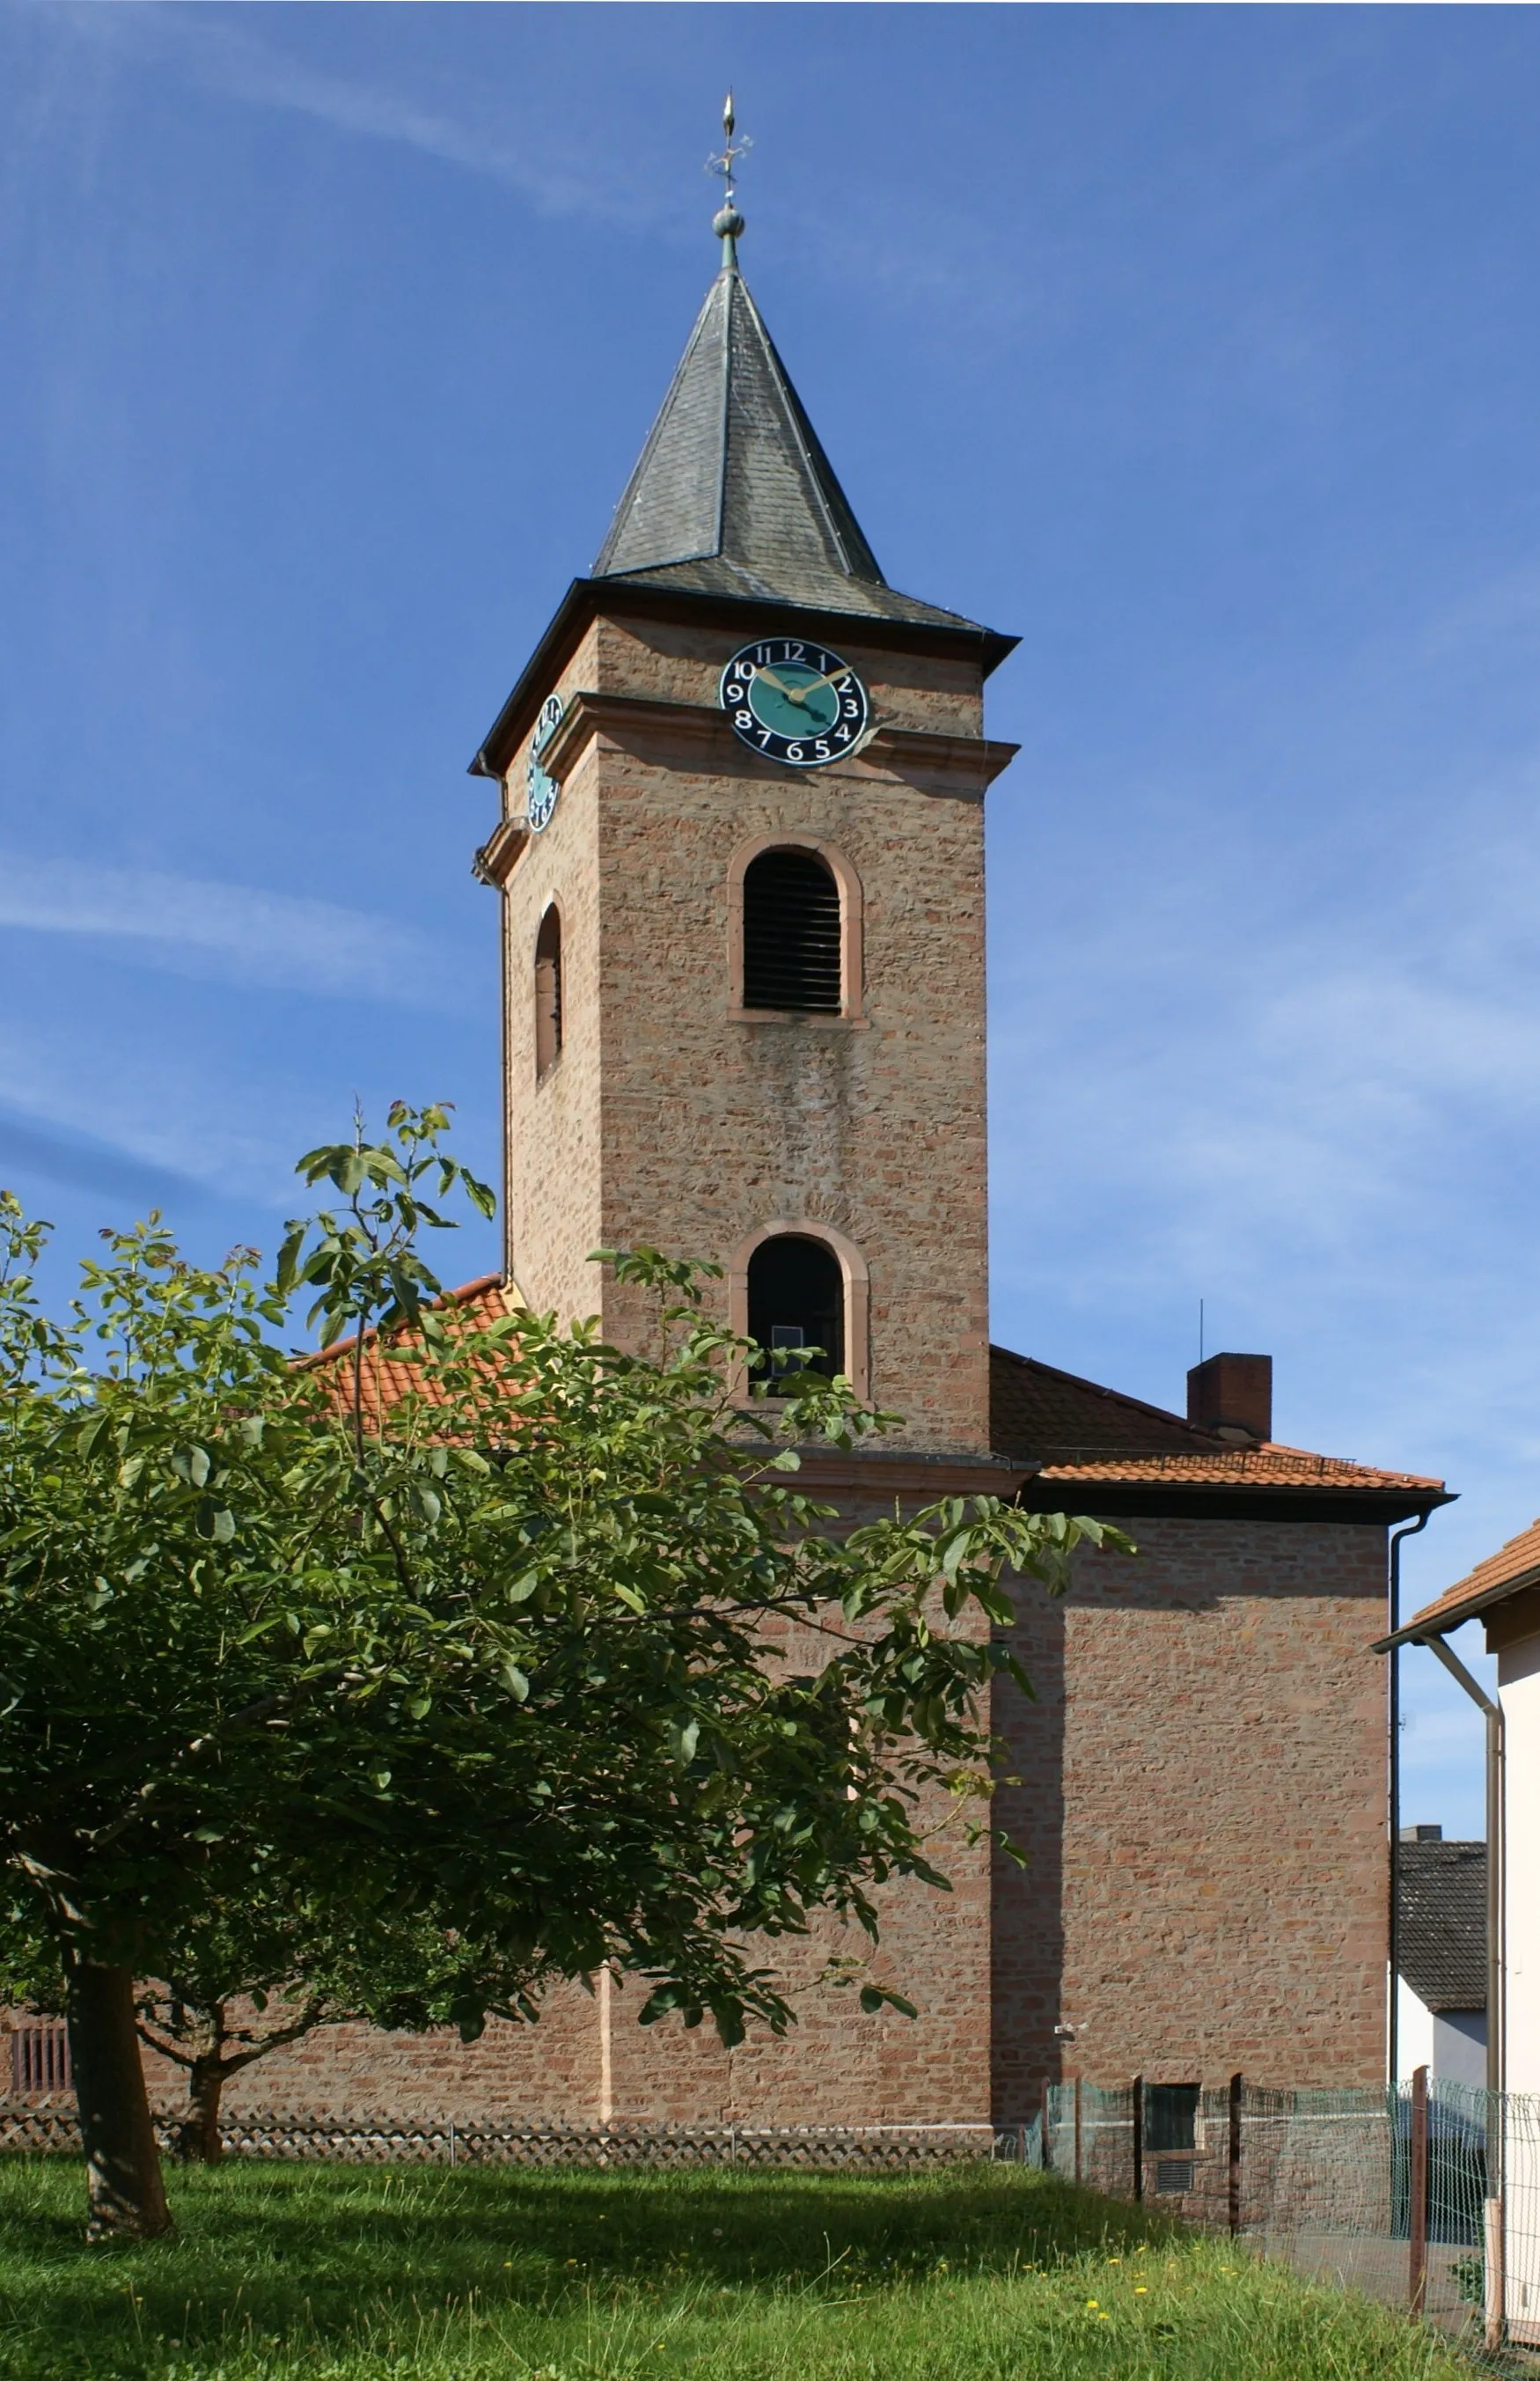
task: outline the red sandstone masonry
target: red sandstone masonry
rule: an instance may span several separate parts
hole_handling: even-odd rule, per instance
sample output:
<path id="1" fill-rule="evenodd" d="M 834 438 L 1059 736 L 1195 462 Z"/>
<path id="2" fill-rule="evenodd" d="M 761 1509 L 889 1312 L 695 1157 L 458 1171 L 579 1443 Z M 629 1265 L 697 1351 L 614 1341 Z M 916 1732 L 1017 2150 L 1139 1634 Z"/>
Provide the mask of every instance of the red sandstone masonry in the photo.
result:
<path id="1" fill-rule="evenodd" d="M 1372 2084 L 1383 2076 L 1387 1923 L 1384 1679 L 1369 1646 L 1385 1606 L 1385 1532 L 1374 1525 L 1155 1520 L 1124 1523 L 1142 1549 L 1137 1563 L 1088 1555 L 1067 1604 L 1025 1598 L 1020 1647 L 1040 1701 L 1003 1698 L 1000 1721 L 1023 1783 L 1000 1796 L 1000 1819 L 1032 1855 L 1026 1874 L 999 1862 L 995 1872 L 994 2083 L 996 2119 L 1015 2122 L 1036 2106 L 1042 2074 L 1081 2071 L 1093 2081 L 1221 2081 L 1237 2068 L 1276 2084 Z M 1059 2022 L 1074 2027 L 1073 2048 L 1055 2042 Z"/>
<path id="2" fill-rule="evenodd" d="M 730 2054 L 709 2029 L 636 2026 L 644 1985 L 553 1992 L 537 2028 L 493 2025 L 479 2044 L 330 2028 L 245 2071 L 230 2102 L 327 2113 L 568 2122 L 1014 2123 L 1033 2113 L 1044 2073 L 1216 2082 L 1238 2067 L 1273 2084 L 1376 2082 L 1381 2071 L 1386 1935 L 1383 1676 L 1366 1648 L 1382 1623 L 1386 1541 L 1382 1525 L 1155 1520 L 1129 1525 L 1141 1558 L 1085 1557 L 1066 1604 L 1023 1590 L 1018 1642 L 1039 1700 L 1002 1691 L 997 1715 L 1013 1775 L 995 1813 L 1031 1857 L 1026 1872 L 953 1840 L 943 1858 L 955 1889 L 891 1888 L 871 1972 L 917 2001 L 919 2019 L 871 2018 L 818 1979 L 831 1952 L 865 1954 L 865 1939 L 821 1922 L 813 1940 L 766 1947 L 792 1987 L 802 2022 L 784 2041 L 758 2033 Z M 601 1311 L 607 1337 L 635 1343 L 647 1320 L 586 1262 L 595 1246 L 647 1242 L 721 1261 L 773 1217 L 826 1223 L 857 1244 L 870 1271 L 871 1394 L 908 1416 L 907 1446 L 958 1456 L 988 1450 L 982 803 L 889 752 L 799 778 L 744 752 L 710 711 L 730 631 L 624 617 L 623 608 L 589 627 L 556 682 L 569 708 L 583 692 L 697 707 L 586 728 L 551 825 L 516 860 L 503 895 L 509 1266 L 528 1299 L 566 1317 Z M 806 834 L 839 848 L 864 888 L 867 1022 L 786 1026 L 732 1020 L 730 864 L 746 837 Z M 879 722 L 956 738 L 982 733 L 979 663 L 891 653 L 855 624 L 842 649 L 867 678 Z M 563 913 L 564 1053 L 535 1082 L 533 950 L 551 900 Z M 505 810 L 523 811 L 523 751 L 510 772 Z M 1077 2036 L 1061 2059 L 1056 2024 Z"/>
<path id="3" fill-rule="evenodd" d="M 1141 1557 L 1086 1557 L 1065 1603 L 1023 1589 L 1018 1642 L 1039 1700 L 1002 1691 L 999 1719 L 1020 1785 L 1002 1789 L 995 1814 L 1031 1856 L 1026 1873 L 954 1843 L 944 1858 L 955 1890 L 892 1889 L 872 1972 L 918 2000 L 919 2020 L 863 2017 L 853 1996 L 816 1985 L 827 1952 L 866 1949 L 827 1924 L 813 1942 L 766 1948 L 794 1984 L 801 2022 L 785 2041 L 758 2033 L 729 2054 L 708 2028 L 637 2027 L 637 1982 L 612 1994 L 606 2099 L 600 2001 L 575 1985 L 552 1996 L 539 2028 L 492 2027 L 479 2045 L 337 2029 L 277 2056 L 240 2078 L 231 2105 L 591 2123 L 600 2120 L 799 2123 L 1019 2121 L 1033 2112 L 1044 2073 L 1219 2082 L 1237 2068 L 1279 2085 L 1375 2082 L 1382 2070 L 1385 1967 L 1384 1710 L 1382 1672 L 1366 1648 L 1382 1623 L 1385 1538 L 1378 1525 L 1154 1520 L 1129 1524 Z M 1062 2057 L 1052 2029 L 1063 2021 L 1077 2035 Z"/>
<path id="4" fill-rule="evenodd" d="M 894 761 L 869 757 L 799 776 L 745 751 L 711 706 L 734 632 L 617 618 L 599 620 L 562 676 L 558 690 L 700 706 L 595 729 L 564 780 L 555 818 L 512 868 L 505 894 L 510 1264 L 530 1301 L 568 1314 L 601 1312 L 606 1336 L 628 1345 L 648 1329 L 647 1309 L 586 1264 L 594 1246 L 647 1243 L 725 1263 L 751 1232 L 776 1219 L 829 1225 L 856 1244 L 870 1269 L 871 1395 L 906 1415 L 908 1444 L 964 1453 L 988 1447 L 982 805 L 977 793 L 923 791 Z M 731 859 L 749 836 L 809 835 L 838 847 L 865 888 L 866 1018 L 792 1025 L 735 1020 L 729 964 Z M 852 640 L 846 654 L 867 673 L 877 718 L 896 727 L 977 735 L 980 665 L 900 654 Z M 544 1083 L 534 1082 L 532 960 L 540 917 L 553 897 L 563 910 L 564 1051 Z M 510 772 L 509 808 L 522 807 L 523 752 Z"/>

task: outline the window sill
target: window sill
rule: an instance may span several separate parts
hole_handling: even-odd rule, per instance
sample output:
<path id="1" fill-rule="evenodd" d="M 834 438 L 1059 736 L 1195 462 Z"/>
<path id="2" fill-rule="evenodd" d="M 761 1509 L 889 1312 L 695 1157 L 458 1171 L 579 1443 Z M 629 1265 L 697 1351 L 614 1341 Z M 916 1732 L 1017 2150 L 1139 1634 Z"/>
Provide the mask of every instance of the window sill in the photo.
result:
<path id="1" fill-rule="evenodd" d="M 759 1025 L 808 1027 L 818 1030 L 867 1030 L 870 1021 L 864 1015 L 842 1012 L 758 1009 L 734 1007 L 727 1012 L 728 1022 Z"/>

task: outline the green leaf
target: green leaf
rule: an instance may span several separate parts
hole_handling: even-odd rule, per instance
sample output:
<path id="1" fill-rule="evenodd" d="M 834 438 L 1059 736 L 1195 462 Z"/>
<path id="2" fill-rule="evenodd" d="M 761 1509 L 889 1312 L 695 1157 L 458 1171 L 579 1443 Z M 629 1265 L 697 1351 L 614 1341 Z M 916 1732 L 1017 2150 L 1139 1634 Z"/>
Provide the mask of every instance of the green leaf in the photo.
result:
<path id="1" fill-rule="evenodd" d="M 287 1298 L 297 1285 L 299 1254 L 306 1237 L 308 1227 L 303 1221 L 289 1225 L 278 1253 L 275 1274 L 275 1285 L 282 1295 Z"/>
<path id="2" fill-rule="evenodd" d="M 673 1721 L 669 1722 L 668 1732 L 672 1750 L 676 1760 L 686 1767 L 694 1758 L 701 1731 L 698 1720 L 692 1718 L 683 1724 Z"/>
<path id="3" fill-rule="evenodd" d="M 891 2007 L 900 2014 L 912 2019 L 916 2018 L 918 2013 L 915 2005 L 895 1991 L 868 1984 L 861 1989 L 859 1998 L 861 2009 L 867 2014 L 876 2014 L 885 2007 Z"/>

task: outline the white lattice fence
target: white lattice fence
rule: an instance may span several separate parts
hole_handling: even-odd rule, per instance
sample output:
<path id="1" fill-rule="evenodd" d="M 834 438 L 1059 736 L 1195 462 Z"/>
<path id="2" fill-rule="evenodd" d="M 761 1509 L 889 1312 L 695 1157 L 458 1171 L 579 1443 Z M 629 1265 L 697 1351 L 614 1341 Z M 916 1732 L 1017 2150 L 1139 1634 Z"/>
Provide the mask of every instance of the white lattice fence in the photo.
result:
<path id="1" fill-rule="evenodd" d="M 228 2116 L 221 2129 L 226 2155 L 257 2159 L 300 2159 L 358 2164 L 487 2164 L 605 2168 L 751 2167 L 764 2168 L 907 2170 L 965 2159 L 1019 2155 L 1015 2130 L 999 2135 L 985 2124 L 825 2128 L 506 2126 L 454 2120 L 412 2122 L 370 2114 L 333 2119 L 271 2111 L 254 2111 Z M 80 2139 L 71 2102 L 0 2103 L 0 2151 L 78 2152 Z M 183 2113 L 160 2111 L 155 2125 L 163 2147 L 174 2148 Z"/>

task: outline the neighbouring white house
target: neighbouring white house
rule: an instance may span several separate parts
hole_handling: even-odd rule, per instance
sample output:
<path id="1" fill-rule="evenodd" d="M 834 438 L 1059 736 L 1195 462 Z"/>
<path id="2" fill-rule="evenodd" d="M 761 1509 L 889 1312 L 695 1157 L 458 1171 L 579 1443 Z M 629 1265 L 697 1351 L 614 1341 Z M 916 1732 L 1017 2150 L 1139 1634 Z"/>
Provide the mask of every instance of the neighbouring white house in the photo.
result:
<path id="1" fill-rule="evenodd" d="M 1535 2095 L 1522 2102 L 1510 2097 L 1501 2127 L 1488 2126 L 1485 2278 L 1488 2341 L 1505 2333 L 1516 2343 L 1540 2345 L 1540 1523 L 1539 1519 L 1430 1605 L 1378 1649 L 1425 1644 L 1485 1713 L 1487 1748 L 1487 2083 L 1510 2095 Z M 1495 1698 L 1481 1686 L 1446 1641 L 1453 1631 L 1477 1618 L 1498 1667 Z M 1417 1847 L 1400 1844 L 1401 1860 Z"/>
<path id="2" fill-rule="evenodd" d="M 1439 1826 L 1422 1825 L 1401 1828 L 1398 1853 L 1397 1995 L 1397 2079 L 1405 2082 L 1424 2065 L 1433 2079 L 1482 2088 L 1486 2083 L 1487 1899 L 1485 1842 L 1444 1839 Z"/>

